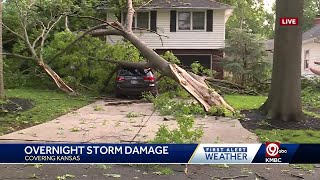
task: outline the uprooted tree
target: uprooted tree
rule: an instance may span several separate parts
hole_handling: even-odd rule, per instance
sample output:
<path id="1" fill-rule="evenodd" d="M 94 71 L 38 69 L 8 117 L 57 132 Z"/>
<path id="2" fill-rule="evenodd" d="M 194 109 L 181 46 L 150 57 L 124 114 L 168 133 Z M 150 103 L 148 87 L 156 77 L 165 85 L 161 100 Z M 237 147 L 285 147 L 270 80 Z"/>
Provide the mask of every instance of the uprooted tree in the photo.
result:
<path id="1" fill-rule="evenodd" d="M 85 17 L 77 17 L 97 20 L 100 24 L 91 28 L 86 31 L 68 46 L 60 52 L 48 59 L 45 59 L 44 53 L 44 49 L 46 45 L 46 41 L 50 34 L 61 20 L 65 20 L 66 30 L 69 30 L 66 16 L 72 14 L 63 8 L 65 5 L 58 5 L 49 0 L 43 1 L 23 1 L 13 0 L 13 6 L 11 11 L 18 14 L 15 26 L 15 29 L 11 28 L 4 23 L 3 26 L 6 30 L 17 37 L 20 44 L 23 44 L 23 48 L 28 52 L 23 54 L 11 53 L 4 54 L 22 59 L 34 61 L 51 77 L 59 88 L 65 92 L 70 93 L 74 92 L 59 76 L 56 72 L 51 69 L 46 62 L 51 62 L 65 53 L 68 49 L 82 38 L 88 35 L 98 37 L 102 37 L 110 35 L 114 35 L 121 36 L 131 42 L 140 52 L 147 61 L 135 63 L 123 61 L 119 61 L 112 59 L 106 59 L 107 62 L 121 65 L 145 68 L 150 67 L 159 71 L 162 75 L 158 78 L 165 76 L 172 78 L 194 97 L 202 105 L 207 112 L 213 106 L 225 108 L 233 112 L 234 110 L 231 106 L 227 104 L 221 96 L 207 85 L 204 78 L 188 72 L 175 64 L 170 63 L 163 58 L 150 48 L 132 32 L 132 22 L 135 11 L 133 7 L 132 0 L 128 0 L 126 5 L 128 11 L 126 20 L 123 26 L 119 21 L 107 22 L 98 18 L 89 16 Z M 43 9 L 36 3 L 45 3 L 46 6 L 51 5 L 55 8 L 48 8 L 49 12 L 43 12 Z M 41 13 L 48 13 L 52 15 L 48 17 L 41 16 Z M 52 11 L 52 9 L 56 9 L 59 11 Z M 65 1 L 67 4 L 69 1 Z"/>

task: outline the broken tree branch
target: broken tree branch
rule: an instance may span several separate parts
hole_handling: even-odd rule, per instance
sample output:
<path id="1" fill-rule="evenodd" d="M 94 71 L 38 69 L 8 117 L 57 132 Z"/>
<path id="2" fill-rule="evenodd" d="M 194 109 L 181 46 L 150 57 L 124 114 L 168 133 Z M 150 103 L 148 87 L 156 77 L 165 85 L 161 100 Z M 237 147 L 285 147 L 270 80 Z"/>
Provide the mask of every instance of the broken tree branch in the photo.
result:
<path id="1" fill-rule="evenodd" d="M 150 68 L 150 66 L 148 62 L 132 62 L 124 61 L 120 61 L 109 59 L 106 58 L 105 61 L 115 64 L 119 64 L 117 65 L 128 67 L 145 69 Z"/>
<path id="2" fill-rule="evenodd" d="M 18 54 L 10 53 L 2 53 L 2 55 L 5 55 L 19 58 L 29 60 L 34 60 L 34 58 L 32 57 L 23 56 Z"/>
<path id="3" fill-rule="evenodd" d="M 107 21 L 105 21 L 105 20 L 90 16 L 81 16 L 69 14 L 69 15 L 66 16 L 73 17 L 87 19 L 89 19 L 101 22 L 102 23 L 107 23 Z"/>
<path id="4" fill-rule="evenodd" d="M 49 64 L 55 60 L 56 58 L 60 56 L 64 53 L 72 46 L 78 42 L 80 40 L 86 35 L 90 33 L 95 30 L 102 28 L 108 25 L 107 23 L 103 23 L 105 24 L 101 24 L 93 27 L 86 31 L 71 43 L 64 49 L 58 53 L 52 58 L 48 61 L 48 65 Z"/>
<path id="5" fill-rule="evenodd" d="M 5 26 L 5 30 L 6 29 L 11 32 L 11 33 L 15 35 L 22 40 L 25 41 L 25 38 L 18 33 L 13 30 L 7 26 L 3 23 L 2 24 L 4 28 Z"/>

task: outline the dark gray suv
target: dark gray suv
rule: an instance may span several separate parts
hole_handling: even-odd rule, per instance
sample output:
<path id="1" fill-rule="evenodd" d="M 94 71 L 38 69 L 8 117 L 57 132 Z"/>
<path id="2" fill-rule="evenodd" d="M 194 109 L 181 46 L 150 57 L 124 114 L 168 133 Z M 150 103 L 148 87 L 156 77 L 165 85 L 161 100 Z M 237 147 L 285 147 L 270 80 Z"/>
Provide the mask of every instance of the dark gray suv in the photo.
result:
<path id="1" fill-rule="evenodd" d="M 116 97 L 135 96 L 141 96 L 143 92 L 150 92 L 154 95 L 156 95 L 158 91 L 157 88 L 156 81 L 153 73 L 151 69 L 141 69 L 126 67 L 121 67 L 119 71 L 117 72 L 116 81 L 115 85 L 116 85 L 115 91 Z"/>

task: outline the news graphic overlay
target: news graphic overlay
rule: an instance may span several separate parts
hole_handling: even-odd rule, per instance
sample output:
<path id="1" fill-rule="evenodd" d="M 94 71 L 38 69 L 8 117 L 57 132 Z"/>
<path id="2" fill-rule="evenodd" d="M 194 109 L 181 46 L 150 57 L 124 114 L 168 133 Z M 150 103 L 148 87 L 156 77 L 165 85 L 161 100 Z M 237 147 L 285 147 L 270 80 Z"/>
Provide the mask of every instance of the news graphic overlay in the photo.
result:
<path id="1" fill-rule="evenodd" d="M 267 142 L 266 145 L 266 157 L 265 162 L 268 163 L 282 163 L 282 161 L 281 154 L 283 158 L 284 155 L 285 157 L 288 152 L 286 148 L 280 148 L 280 143 L 278 142 Z"/>
<path id="2" fill-rule="evenodd" d="M 84 164 L 175 164 L 260 164 L 258 163 L 269 164 L 320 163 L 320 144 L 283 144 L 276 142 L 268 142 L 264 144 L 0 144 L 0 163 L 5 164 L 34 164 L 38 163 L 45 164 L 75 164 L 79 163 Z"/>
<path id="3" fill-rule="evenodd" d="M 197 148 L 195 153 L 192 158 L 189 162 L 192 164 L 250 164 L 261 146 L 261 144 L 200 144 Z"/>
<path id="4" fill-rule="evenodd" d="M 280 19 L 280 26 L 298 26 L 299 24 L 299 19 L 296 17 L 283 17 L 281 18 Z"/>
<path id="5" fill-rule="evenodd" d="M 32 163 L 92 163 L 121 164 L 136 163 L 136 164 L 143 163 L 151 164 L 156 163 L 174 164 L 181 163 L 187 163 L 195 150 L 198 144 L 186 144 L 182 145 L 172 144 L 0 144 L 0 163 L 23 163 L 25 164 Z"/>

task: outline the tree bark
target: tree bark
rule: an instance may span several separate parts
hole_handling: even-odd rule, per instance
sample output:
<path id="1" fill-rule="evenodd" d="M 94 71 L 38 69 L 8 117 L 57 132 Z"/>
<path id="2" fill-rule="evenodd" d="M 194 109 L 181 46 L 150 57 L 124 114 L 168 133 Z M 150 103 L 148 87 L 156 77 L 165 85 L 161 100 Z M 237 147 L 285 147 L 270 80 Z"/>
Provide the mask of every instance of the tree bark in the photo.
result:
<path id="1" fill-rule="evenodd" d="M 58 88 L 67 93 L 74 93 L 74 90 L 69 87 L 59 76 L 56 72 L 52 70 L 49 66 L 42 61 L 40 61 L 39 64 L 40 67 L 44 69 L 47 74 L 53 79 L 55 83 L 58 87 Z"/>
<path id="2" fill-rule="evenodd" d="M 2 51 L 3 47 L 2 42 L 2 25 L 0 28 L 0 100 L 3 100 L 5 97 L 4 85 L 3 68 L 3 58 Z M 0 0 L 0 24 L 2 24 L 2 0 Z"/>
<path id="3" fill-rule="evenodd" d="M 267 114 L 274 120 L 289 121 L 296 121 L 301 120 L 303 114 L 302 110 L 301 99 L 301 56 L 302 34 L 302 24 L 300 21 L 298 26 L 280 26 L 280 17 L 296 17 L 302 20 L 303 14 L 303 0 L 278 0 L 276 3 L 276 18 L 275 41 L 275 48 L 273 60 L 273 65 L 271 89 L 267 100 L 263 106 L 260 109 Z"/>

